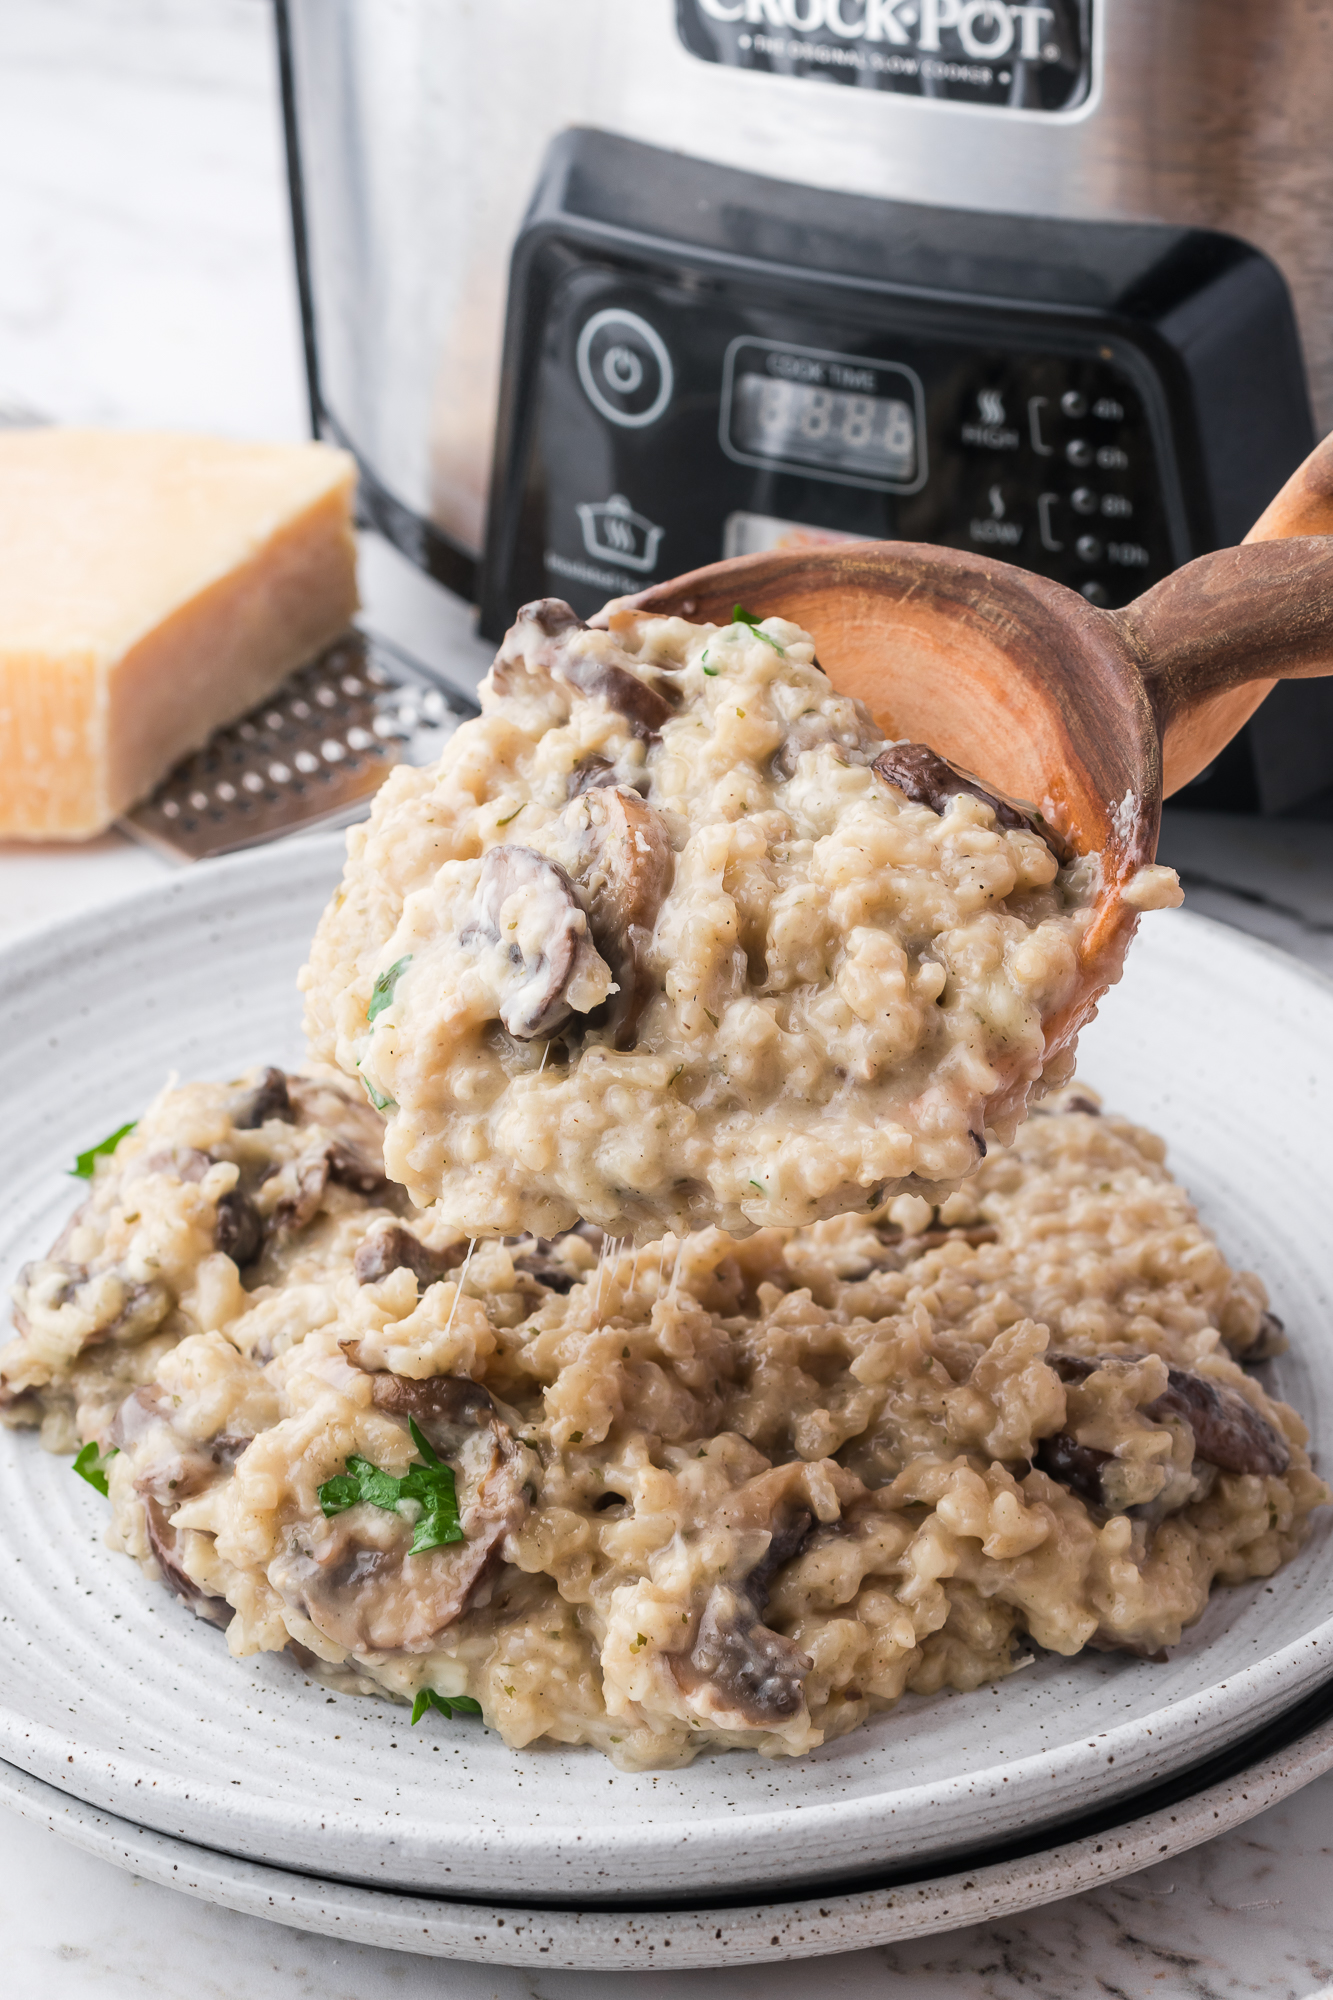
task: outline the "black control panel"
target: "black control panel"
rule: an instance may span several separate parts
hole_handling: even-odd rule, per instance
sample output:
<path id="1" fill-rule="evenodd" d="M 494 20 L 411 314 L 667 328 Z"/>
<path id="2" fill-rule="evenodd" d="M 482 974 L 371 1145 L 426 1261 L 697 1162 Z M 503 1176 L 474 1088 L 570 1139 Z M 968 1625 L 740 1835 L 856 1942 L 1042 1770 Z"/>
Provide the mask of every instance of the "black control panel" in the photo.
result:
<path id="1" fill-rule="evenodd" d="M 497 638 L 522 600 L 554 593 L 588 614 L 608 598 L 734 553 L 843 535 L 925 541 L 999 556 L 1074 587 L 1098 605 L 1122 606 L 1191 555 L 1238 539 L 1313 441 L 1290 299 L 1275 267 L 1245 245 L 1208 232 L 965 214 L 795 188 L 591 131 L 557 140 L 514 255 L 500 424 L 482 588 L 482 631 Z"/>
<path id="2" fill-rule="evenodd" d="M 586 613 L 613 595 L 736 552 L 842 535 L 934 542 L 1005 558 L 1079 589 L 1098 605 L 1122 605 L 1191 553 L 1188 526 L 1153 389 L 1131 351 L 1096 337 L 1055 341 L 1018 328 L 1013 346 L 970 324 L 841 310 L 836 320 L 734 283 L 707 302 L 667 280 L 630 282 L 618 272 L 587 268 L 571 274 L 553 292 L 533 397 L 533 463 L 540 467 L 511 588 L 521 595 L 561 594 Z"/>

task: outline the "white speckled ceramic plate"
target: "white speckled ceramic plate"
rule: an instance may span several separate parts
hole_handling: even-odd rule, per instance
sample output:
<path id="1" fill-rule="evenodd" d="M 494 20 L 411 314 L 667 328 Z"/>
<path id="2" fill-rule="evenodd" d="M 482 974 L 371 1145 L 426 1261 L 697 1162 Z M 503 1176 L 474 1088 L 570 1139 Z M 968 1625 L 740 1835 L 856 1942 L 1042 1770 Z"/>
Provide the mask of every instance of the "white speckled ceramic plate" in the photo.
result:
<path id="1" fill-rule="evenodd" d="M 800 1762 L 720 1755 L 677 1773 L 627 1777 L 591 1751 L 538 1748 L 515 1754 L 474 1722 L 409 1724 L 401 1709 L 325 1695 L 278 1656 L 235 1664 L 220 1637 L 102 1546 L 103 1502 L 27 1436 L 0 1439 L 0 1756 L 81 1800 L 162 1833 L 282 1867 L 394 1889 L 581 1903 L 743 1890 L 771 1893 L 965 1851 L 1081 1813 L 1199 1760 L 1301 1698 L 1333 1665 L 1333 1522 L 1323 1516 L 1303 1554 L 1274 1580 L 1220 1593 L 1165 1666 L 1105 1656 L 1043 1662 L 990 1690 L 908 1701 L 854 1735 Z M 294 973 L 338 866 L 341 841 L 308 840 L 211 865 L 110 910 L 12 948 L 0 962 L 3 1037 L 0 1270 L 48 1245 L 77 1193 L 62 1171 L 77 1149 L 133 1115 L 172 1067 L 187 1075 L 227 1075 L 254 1061 L 299 1055 Z M 1278 953 L 1183 914 L 1148 919 L 1124 981 L 1085 1040 L 1084 1072 L 1114 1104 L 1157 1128 L 1231 1257 L 1262 1268 L 1295 1342 L 1273 1377 L 1322 1438 L 1333 1437 L 1333 1235 L 1328 1226 L 1327 1134 L 1333 1121 L 1333 989 Z"/>
<path id="2" fill-rule="evenodd" d="M 592 1972 L 677 1971 L 802 1959 L 902 1941 L 1015 1914 L 1122 1878 L 1243 1824 L 1333 1767 L 1333 1722 L 1325 1720 L 1273 1750 L 1265 1750 L 1226 1777 L 1162 1804 L 1152 1799 L 1123 1818 L 981 1866 L 949 1868 L 888 1886 L 754 1903 L 716 1903 L 682 1909 L 577 1910 L 460 1901 L 360 1887 L 221 1855 L 99 1811 L 0 1762 L 0 1804 L 133 1875 L 239 1912 L 353 1942 L 484 1964 Z"/>

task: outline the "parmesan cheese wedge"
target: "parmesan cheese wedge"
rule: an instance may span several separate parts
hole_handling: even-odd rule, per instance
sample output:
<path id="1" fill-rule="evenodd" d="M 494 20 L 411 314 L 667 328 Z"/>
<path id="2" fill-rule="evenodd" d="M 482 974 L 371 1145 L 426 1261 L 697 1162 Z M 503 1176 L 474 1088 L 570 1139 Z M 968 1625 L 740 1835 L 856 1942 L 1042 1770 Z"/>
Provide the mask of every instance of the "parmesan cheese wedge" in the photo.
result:
<path id="1" fill-rule="evenodd" d="M 0 433 L 0 838 L 79 839 L 95 834 L 148 792 L 178 759 L 261 699 L 345 628 L 358 603 L 351 512 L 356 467 L 350 455 L 321 444 L 250 444 L 187 435 L 39 429 Z"/>

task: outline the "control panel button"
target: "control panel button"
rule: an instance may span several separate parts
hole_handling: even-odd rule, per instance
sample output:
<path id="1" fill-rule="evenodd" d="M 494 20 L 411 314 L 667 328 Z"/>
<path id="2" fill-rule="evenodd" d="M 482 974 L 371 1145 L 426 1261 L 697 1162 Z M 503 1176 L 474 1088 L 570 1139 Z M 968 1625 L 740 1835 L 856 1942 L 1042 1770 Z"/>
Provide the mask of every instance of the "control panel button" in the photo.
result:
<path id="1" fill-rule="evenodd" d="M 1068 441 L 1065 447 L 1065 457 L 1072 466 L 1082 469 L 1093 464 L 1093 447 L 1086 439 L 1076 438 Z"/>
<path id="2" fill-rule="evenodd" d="M 1080 585 L 1080 594 L 1091 604 L 1099 608 L 1107 608 L 1110 603 L 1109 593 L 1103 584 L 1094 580 L 1090 580 Z"/>
<path id="3" fill-rule="evenodd" d="M 1063 414 L 1070 419 L 1079 420 L 1087 414 L 1087 400 L 1078 390 L 1067 390 L 1061 395 L 1060 406 Z"/>
<path id="4" fill-rule="evenodd" d="M 1086 534 L 1078 538 L 1076 545 L 1076 552 L 1080 560 L 1091 563 L 1099 561 L 1102 555 L 1102 544 L 1096 536 Z"/>
<path id="5" fill-rule="evenodd" d="M 639 315 L 624 308 L 607 308 L 592 314 L 582 328 L 577 341 L 576 362 L 580 384 L 592 405 L 611 422 L 623 428 L 643 428 L 655 422 L 666 410 L 673 394 L 674 376 L 670 355 L 658 331 Z"/>
<path id="6" fill-rule="evenodd" d="M 1081 486 L 1074 490 L 1071 496 L 1071 503 L 1076 512 L 1083 515 L 1094 513 L 1097 509 L 1097 496 L 1089 487 Z"/>

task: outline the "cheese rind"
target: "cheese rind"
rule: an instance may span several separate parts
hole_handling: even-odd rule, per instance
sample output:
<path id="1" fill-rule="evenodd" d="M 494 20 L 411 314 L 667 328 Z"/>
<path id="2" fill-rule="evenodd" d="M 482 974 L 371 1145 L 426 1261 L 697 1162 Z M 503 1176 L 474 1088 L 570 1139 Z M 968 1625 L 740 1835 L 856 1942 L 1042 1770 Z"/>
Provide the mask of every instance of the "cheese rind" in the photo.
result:
<path id="1" fill-rule="evenodd" d="M 145 794 L 178 759 L 272 691 L 295 668 L 344 630 L 358 604 L 351 513 L 356 468 L 350 455 L 322 444 L 248 444 L 192 436 L 51 429 L 0 434 L 0 837 L 77 840 L 97 833 Z"/>

